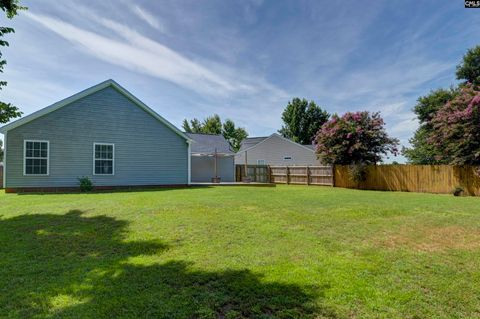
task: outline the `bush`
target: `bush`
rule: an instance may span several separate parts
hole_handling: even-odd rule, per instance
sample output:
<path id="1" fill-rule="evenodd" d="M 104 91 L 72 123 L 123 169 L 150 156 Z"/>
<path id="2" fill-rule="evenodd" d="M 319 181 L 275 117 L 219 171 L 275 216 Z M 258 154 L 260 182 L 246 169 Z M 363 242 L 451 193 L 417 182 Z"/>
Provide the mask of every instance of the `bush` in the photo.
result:
<path id="1" fill-rule="evenodd" d="M 367 165 L 363 163 L 359 163 L 355 164 L 351 164 L 349 167 L 350 176 L 351 180 L 357 184 L 366 181 L 367 177 Z"/>
<path id="2" fill-rule="evenodd" d="M 84 176 L 84 177 L 78 179 L 80 186 L 80 191 L 83 192 L 88 192 L 93 190 L 93 184 L 91 180 L 87 177 Z"/>
<path id="3" fill-rule="evenodd" d="M 464 191 L 464 189 L 462 187 L 458 186 L 456 186 L 452 192 L 453 195 L 456 196 L 460 196 Z"/>
<path id="4" fill-rule="evenodd" d="M 322 125 L 316 136 L 315 141 L 316 152 L 323 163 L 332 164 L 348 165 L 358 163 L 375 164 L 382 161 L 384 156 L 393 153 L 396 157 L 399 140 L 389 137 L 386 131 L 384 122 L 379 113 L 372 113 L 365 111 L 356 113 L 349 112 L 340 117 L 334 114 L 330 120 Z"/>

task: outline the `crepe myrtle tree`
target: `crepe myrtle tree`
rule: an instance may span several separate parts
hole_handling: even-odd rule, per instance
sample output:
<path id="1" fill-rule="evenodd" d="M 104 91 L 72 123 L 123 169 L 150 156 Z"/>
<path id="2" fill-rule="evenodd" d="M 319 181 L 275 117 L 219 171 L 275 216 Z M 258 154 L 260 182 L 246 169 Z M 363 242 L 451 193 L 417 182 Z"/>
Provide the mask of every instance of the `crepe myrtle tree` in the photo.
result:
<path id="1" fill-rule="evenodd" d="M 434 133 L 430 135 L 429 142 L 436 148 L 437 160 L 443 163 L 457 165 L 480 165 L 480 86 L 471 83 L 467 83 L 460 88 L 460 92 L 450 101 L 440 108 L 430 122 Z"/>
<path id="2" fill-rule="evenodd" d="M 399 143 L 398 139 L 389 137 L 385 129 L 385 124 L 379 112 L 371 113 L 367 111 L 359 112 L 348 112 L 341 116 L 334 114 L 330 120 L 322 125 L 315 138 L 315 146 L 316 152 L 322 162 L 329 164 L 356 165 L 376 164 L 382 161 L 382 157 L 392 153 L 396 156 Z"/>

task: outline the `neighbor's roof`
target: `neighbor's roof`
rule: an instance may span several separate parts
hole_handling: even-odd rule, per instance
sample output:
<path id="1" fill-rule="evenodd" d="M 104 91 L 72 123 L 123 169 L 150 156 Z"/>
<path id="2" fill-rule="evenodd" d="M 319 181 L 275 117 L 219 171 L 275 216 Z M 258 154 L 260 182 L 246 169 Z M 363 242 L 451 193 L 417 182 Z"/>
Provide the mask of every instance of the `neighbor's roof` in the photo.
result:
<path id="1" fill-rule="evenodd" d="M 303 144 L 303 146 L 308 148 L 312 150 L 315 150 L 315 145 L 311 144 Z"/>
<path id="2" fill-rule="evenodd" d="M 198 154 L 214 154 L 216 149 L 218 154 L 226 154 L 231 155 L 235 154 L 231 149 L 228 142 L 222 135 L 208 134 L 189 133 L 185 133 L 189 138 L 193 140 L 191 144 L 191 152 Z"/>
<path id="3" fill-rule="evenodd" d="M 264 136 L 266 137 L 255 137 L 247 138 L 242 141 L 241 146 L 239 152 L 252 147 L 257 144 L 268 138 L 268 136 Z"/>
<path id="4" fill-rule="evenodd" d="M 313 145 L 305 145 L 299 144 L 295 142 L 276 133 L 274 133 L 267 137 L 260 137 L 248 138 L 243 141 L 240 150 L 237 152 L 240 153 L 249 150 L 253 148 L 274 137 L 277 137 L 285 141 L 296 145 L 302 147 L 307 150 L 314 152 L 314 148 Z"/>
<path id="5" fill-rule="evenodd" d="M 144 110 L 159 121 L 164 124 L 173 131 L 188 141 L 191 141 L 184 133 L 141 101 L 128 91 L 113 80 L 109 79 L 73 95 L 33 113 L 20 119 L 6 125 L 0 128 L 0 133 L 4 133 L 14 128 L 18 127 L 61 108 L 80 99 L 106 88 L 111 87 L 115 89 L 130 100 L 139 107 Z"/>

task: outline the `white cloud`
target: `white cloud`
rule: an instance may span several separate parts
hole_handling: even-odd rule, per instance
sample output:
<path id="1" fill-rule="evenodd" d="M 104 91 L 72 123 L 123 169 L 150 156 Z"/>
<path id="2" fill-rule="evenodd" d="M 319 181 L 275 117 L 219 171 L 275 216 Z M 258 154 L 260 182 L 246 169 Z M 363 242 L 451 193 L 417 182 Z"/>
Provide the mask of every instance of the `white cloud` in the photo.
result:
<path id="1" fill-rule="evenodd" d="M 164 24 L 159 21 L 155 16 L 151 14 L 141 7 L 137 5 L 132 5 L 131 7 L 132 11 L 134 14 L 152 27 L 159 31 L 163 33 L 164 33 L 168 32 Z"/>
<path id="2" fill-rule="evenodd" d="M 409 136 L 411 132 L 412 132 L 416 130 L 418 126 L 418 122 L 415 118 L 411 117 L 409 118 L 396 123 L 390 130 L 390 132 L 394 134 L 403 136 L 407 132 Z"/>
<path id="3" fill-rule="evenodd" d="M 25 12 L 26 15 L 43 26 L 67 40 L 78 45 L 86 52 L 102 60 L 139 72 L 173 82 L 179 85 L 201 93 L 205 93 L 213 95 L 223 95 L 247 88 L 244 84 L 232 83 L 227 79 L 188 59 L 178 53 L 159 43 L 151 40 L 121 25 L 106 19 L 101 20 L 102 24 L 117 32 L 117 35 L 124 36 L 126 41 L 120 41 L 85 30 L 63 21 L 44 15 Z"/>
<path id="4" fill-rule="evenodd" d="M 101 34 L 81 28 L 75 25 L 50 16 L 28 12 L 24 15 L 73 44 L 89 55 L 106 62 L 137 73 L 147 75 L 174 83 L 183 88 L 199 93 L 206 104 L 202 113 L 198 113 L 197 109 L 203 109 L 198 101 L 191 113 L 182 115 L 189 118 L 194 116 L 203 117 L 215 111 L 221 114 L 225 118 L 232 118 L 238 123 L 246 127 L 250 132 L 275 131 L 279 125 L 281 110 L 286 103 L 289 95 L 264 79 L 263 75 L 240 69 L 235 69 L 224 64 L 203 59 L 201 63 L 186 57 L 163 44 L 153 40 L 120 23 L 100 16 L 87 10 L 80 9 L 85 18 L 90 20 L 90 25 L 102 30 Z"/>

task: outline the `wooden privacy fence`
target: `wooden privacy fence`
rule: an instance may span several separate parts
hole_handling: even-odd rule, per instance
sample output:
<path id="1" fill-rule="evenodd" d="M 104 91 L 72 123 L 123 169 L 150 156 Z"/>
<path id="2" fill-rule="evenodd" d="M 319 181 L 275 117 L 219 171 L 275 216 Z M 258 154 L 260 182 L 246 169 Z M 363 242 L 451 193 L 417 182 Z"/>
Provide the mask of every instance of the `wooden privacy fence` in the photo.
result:
<path id="1" fill-rule="evenodd" d="M 333 173 L 332 166 L 270 166 L 271 183 L 297 184 L 316 185 L 322 185 L 333 186 Z"/>
<path id="2" fill-rule="evenodd" d="M 341 165 L 329 166 L 280 166 L 248 165 L 248 175 L 253 182 L 266 183 L 315 185 L 325 185 L 338 187 L 388 191 L 424 192 L 431 193 L 451 193 L 457 187 L 464 188 L 464 195 L 480 196 L 480 178 L 476 172 L 480 167 L 470 166 L 428 165 L 375 165 L 367 166 L 367 177 L 365 181 L 358 184 L 351 179 L 350 167 Z M 244 165 L 236 165 L 236 181 L 241 182 L 245 169 Z"/>
<path id="3" fill-rule="evenodd" d="M 334 169 L 335 186 L 339 187 L 391 191 L 423 192 L 434 193 L 451 193 L 454 188 L 458 186 L 463 188 L 466 195 L 480 196 L 480 179 L 474 171 L 479 167 L 469 166 L 429 165 L 372 165 L 367 167 L 367 174 L 366 181 L 356 184 L 351 178 L 349 166 L 344 166 L 336 165 Z"/>
<path id="4" fill-rule="evenodd" d="M 269 166 L 265 165 L 248 165 L 247 167 L 248 173 L 247 177 L 250 177 L 252 182 L 263 183 L 269 183 L 270 181 L 270 173 Z M 243 165 L 236 165 L 235 173 L 236 179 L 237 182 L 241 182 L 243 177 L 245 176 L 245 166 Z"/>
<path id="5" fill-rule="evenodd" d="M 332 166 L 277 166 L 255 165 L 248 165 L 248 177 L 250 177 L 252 182 L 267 183 L 294 184 L 317 185 L 324 185 L 333 186 L 333 171 Z M 236 181 L 240 182 L 245 175 L 245 165 L 236 165 Z"/>

